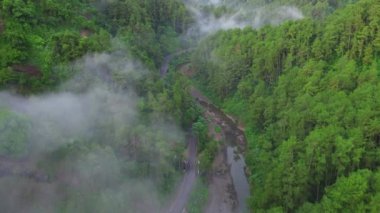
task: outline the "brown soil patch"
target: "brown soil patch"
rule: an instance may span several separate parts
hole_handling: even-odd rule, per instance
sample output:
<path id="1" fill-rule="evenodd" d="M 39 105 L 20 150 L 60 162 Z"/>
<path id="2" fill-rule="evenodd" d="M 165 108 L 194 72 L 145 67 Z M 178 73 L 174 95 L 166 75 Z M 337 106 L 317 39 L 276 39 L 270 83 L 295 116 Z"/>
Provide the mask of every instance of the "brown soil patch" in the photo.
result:
<path id="1" fill-rule="evenodd" d="M 80 34 L 82 37 L 86 37 L 86 38 L 90 36 L 92 33 L 93 32 L 87 29 L 82 29 L 80 33 Z"/>
<path id="2" fill-rule="evenodd" d="M 37 76 L 41 74 L 41 72 L 39 68 L 33 65 L 28 65 L 14 64 L 16 65 L 12 65 L 12 69 L 16 72 L 26 73 L 27 74 Z"/>
<path id="3" fill-rule="evenodd" d="M 236 194 L 234 188 L 232 184 L 233 183 L 232 178 L 230 175 L 229 167 L 227 166 L 227 162 L 225 148 L 219 151 L 213 163 L 212 169 L 211 180 L 209 187 L 210 192 L 210 196 L 208 204 L 205 213 L 232 213 L 236 212 L 237 203 Z"/>
<path id="4" fill-rule="evenodd" d="M 233 213 L 237 211 L 237 196 L 233 184 L 233 182 L 227 160 L 226 147 L 224 146 L 219 148 L 219 150 L 213 162 L 212 168 L 209 177 L 209 186 L 210 194 L 208 203 L 205 210 L 206 213 Z M 225 132 L 226 124 L 221 116 L 209 109 L 204 112 L 204 116 L 208 122 L 209 136 L 217 141 L 223 141 L 226 137 Z M 193 94 L 193 97 L 200 99 L 205 99 L 205 97 L 200 94 L 200 92 L 193 88 L 192 92 L 198 94 Z M 217 126 L 221 131 L 219 132 L 216 131 Z"/>
<path id="5" fill-rule="evenodd" d="M 184 75 L 190 78 L 192 78 L 196 73 L 196 71 L 192 68 L 190 63 L 186 64 L 185 64 L 180 67 L 180 72 Z"/>

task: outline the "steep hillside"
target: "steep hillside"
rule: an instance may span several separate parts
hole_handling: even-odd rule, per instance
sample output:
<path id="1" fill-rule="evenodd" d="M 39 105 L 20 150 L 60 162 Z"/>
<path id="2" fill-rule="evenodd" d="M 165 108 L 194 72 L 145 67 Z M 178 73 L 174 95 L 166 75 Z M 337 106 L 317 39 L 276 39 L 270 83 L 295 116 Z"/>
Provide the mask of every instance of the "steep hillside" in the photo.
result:
<path id="1" fill-rule="evenodd" d="M 167 52 L 174 51 L 179 47 L 178 33 L 184 32 L 190 19 L 184 6 L 179 0 L 159 1 L 112 1 L 108 3 L 101 1 L 73 0 L 68 1 L 48 0 L 35 1 L 11 0 L 0 1 L 0 56 L 0 87 L 15 87 L 19 92 L 26 93 L 33 91 L 41 91 L 48 87 L 51 87 L 66 79 L 72 75 L 68 69 L 57 68 L 88 53 L 105 51 L 113 49 L 127 49 L 135 57 L 151 68 L 157 67 Z M 114 38 L 115 36 L 120 42 L 112 45 Z"/>
<path id="2" fill-rule="evenodd" d="M 338 212 L 344 210 L 355 212 L 371 211 L 375 212 L 379 211 L 379 190 L 380 122 L 378 110 L 380 106 L 378 92 L 379 84 L 380 24 L 380 2 L 373 0 L 362 0 L 337 11 L 323 21 L 307 19 L 286 23 L 277 27 L 265 27 L 259 30 L 247 29 L 220 32 L 202 42 L 194 54 L 192 63 L 198 74 L 196 78 L 208 91 L 212 91 L 213 98 L 219 101 L 226 111 L 234 113 L 244 122 L 249 141 L 246 156 L 251 175 L 250 179 L 253 195 L 249 202 L 255 212 L 266 210 L 292 212 L 296 211 L 307 212 Z"/>
<path id="3" fill-rule="evenodd" d="M 189 83 L 180 76 L 173 76 L 165 82 L 160 79 L 158 68 L 165 56 L 180 48 L 180 35 L 186 28 L 191 19 L 184 4 L 178 0 L 122 0 L 118 1 L 90 0 L 0 0 L 0 191 L 0 207 L 2 212 L 124 212 L 164 212 L 178 181 L 183 173 L 181 163 L 185 160 L 186 140 L 186 130 L 199 115 L 192 98 L 188 96 Z"/>

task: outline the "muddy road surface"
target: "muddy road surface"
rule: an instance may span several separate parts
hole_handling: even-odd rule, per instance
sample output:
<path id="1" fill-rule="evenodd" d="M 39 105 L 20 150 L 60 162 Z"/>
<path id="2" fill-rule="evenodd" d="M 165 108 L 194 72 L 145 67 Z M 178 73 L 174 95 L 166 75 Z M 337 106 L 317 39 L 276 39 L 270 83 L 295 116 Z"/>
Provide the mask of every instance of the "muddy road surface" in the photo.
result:
<path id="1" fill-rule="evenodd" d="M 187 158 L 188 165 L 186 169 L 186 172 L 182 180 L 177 188 L 177 193 L 176 191 L 175 196 L 171 203 L 169 209 L 165 212 L 172 213 L 180 213 L 185 212 L 185 208 L 187 203 L 189 199 L 190 194 L 194 186 L 196 180 L 197 174 L 197 141 L 194 135 L 190 134 L 187 139 L 188 143 L 188 160 Z"/>

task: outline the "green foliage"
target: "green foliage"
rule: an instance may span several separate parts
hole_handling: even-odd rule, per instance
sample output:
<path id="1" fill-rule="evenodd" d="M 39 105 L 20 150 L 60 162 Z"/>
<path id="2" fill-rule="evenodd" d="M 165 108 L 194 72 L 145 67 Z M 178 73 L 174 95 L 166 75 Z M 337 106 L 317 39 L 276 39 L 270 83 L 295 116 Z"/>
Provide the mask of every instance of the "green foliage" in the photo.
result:
<path id="1" fill-rule="evenodd" d="M 92 5 L 78 0 L 66 1 L 65 2 L 53 0 L 31 1 L 23 1 L 4 1 L 0 2 L 0 17 L 3 27 L 3 32 L 0 33 L 0 52 L 2 56 L 0 60 L 0 68 L 1 72 L 0 87 L 16 87 L 22 93 L 30 93 L 52 87 L 66 79 L 61 78 L 65 74 L 52 72 L 57 63 L 68 62 L 76 59 L 89 52 L 103 51 L 109 48 L 110 42 L 109 34 L 103 30 L 101 26 L 95 23 L 99 15 L 94 10 L 90 12 Z M 16 72 L 12 67 L 15 65 L 21 65 L 26 66 L 33 65 L 38 71 L 38 73 L 31 74 L 27 72 Z"/>
<path id="2" fill-rule="evenodd" d="M 111 116 L 113 112 L 106 101 L 101 111 L 95 115 L 90 131 L 84 132 L 80 128 L 69 136 L 59 125 L 47 119 L 36 132 L 29 132 L 29 121 L 22 116 L 5 109 L 0 109 L 0 155 L 21 156 L 31 149 L 33 163 L 39 160 L 37 171 L 48 175 L 53 184 L 57 184 L 59 191 L 47 210 L 43 208 L 33 190 L 28 194 L 35 195 L 36 203 L 30 211 L 34 212 L 48 211 L 57 212 L 57 206 L 63 212 L 126 212 L 136 210 L 136 203 L 131 200 L 138 198 L 145 198 L 146 202 L 139 199 L 143 204 L 149 203 L 153 200 L 162 201 L 172 192 L 179 175 L 177 168 L 179 158 L 184 150 L 184 139 L 179 130 L 175 127 L 177 123 L 189 128 L 199 115 L 199 110 L 194 101 L 189 95 L 189 82 L 180 75 L 168 77 L 167 82 L 160 80 L 155 72 L 165 55 L 177 51 L 180 47 L 179 34 L 185 31 L 191 20 L 183 2 L 179 0 L 142 1 L 138 0 L 99 1 L 75 0 L 62 1 L 56 0 L 18 0 L 14 1 L 2 0 L 0 6 L 0 89 L 12 88 L 17 92 L 25 95 L 53 90 L 64 81 L 81 72 L 81 67 L 74 65 L 75 61 L 89 53 L 127 50 L 131 57 L 139 60 L 150 70 L 143 79 L 137 80 L 130 76 L 113 76 L 118 88 L 135 87 L 140 98 L 136 115 L 139 119 L 132 125 L 127 125 L 131 118 L 121 118 L 126 112 L 121 110 L 119 115 L 121 123 L 116 124 L 115 117 Z M 3 201 L 6 205 L 4 211 L 16 212 L 17 206 L 9 206 L 11 202 Z M 87 82 L 80 81 L 74 90 L 82 93 Z M 27 69 L 15 70 L 16 66 L 33 67 L 35 73 L 28 73 Z M 53 143 L 61 145 L 45 151 L 44 145 Z M 160 195 L 158 200 L 152 192 L 152 188 Z M 33 146 L 28 143 L 29 136 L 34 139 Z M 15 186 L 15 190 L 25 189 L 21 186 Z M 33 185 L 25 182 L 26 187 Z M 131 110 L 128 106 L 125 111 Z"/>
<path id="3" fill-rule="evenodd" d="M 198 158 L 200 162 L 199 169 L 202 173 L 206 173 L 209 172 L 212 167 L 212 164 L 214 160 L 219 148 L 219 144 L 218 142 L 214 140 L 210 140 L 205 144 L 205 148 L 201 151 L 198 157 Z"/>
<path id="4" fill-rule="evenodd" d="M 168 81 L 164 83 L 162 80 L 154 79 L 150 79 L 144 82 L 144 85 L 141 86 L 140 92 L 143 92 L 144 99 L 140 103 L 139 107 L 141 112 L 143 112 L 142 116 L 144 116 L 151 113 L 153 117 L 158 116 L 161 120 L 163 114 L 169 115 L 165 119 L 173 121 L 172 119 L 183 127 L 189 128 L 195 120 L 200 116 L 200 110 L 191 96 L 189 96 L 190 88 L 190 84 L 187 78 L 178 73 L 170 73 L 166 80 Z M 149 87 L 149 91 L 143 91 L 148 89 Z"/>
<path id="5" fill-rule="evenodd" d="M 111 33 L 115 34 L 125 42 L 128 49 L 136 56 L 143 61 L 151 60 L 151 67 L 158 67 L 166 54 L 170 52 L 173 52 L 179 48 L 179 42 L 177 35 L 185 30 L 191 21 L 188 13 L 182 2 L 178 0 L 163 0 L 147 1 L 125 0 L 113 1 L 106 5 L 104 9 L 105 15 L 105 24 Z"/>
<path id="6" fill-rule="evenodd" d="M 126 0 L 110 1 L 98 8 L 96 2 L 76 0 L 67 1 L 49 0 L 33 1 L 27 0 L 7 1 L 0 1 L 0 25 L 4 28 L 0 35 L 0 52 L 2 56 L 0 60 L 0 87 L 17 87 L 20 93 L 40 92 L 55 86 L 70 77 L 67 73 L 53 72 L 57 65 L 66 65 L 88 53 L 111 50 L 111 35 L 115 35 L 122 42 L 121 46 L 131 52 L 133 56 L 139 59 L 150 68 L 155 68 L 159 66 L 163 57 L 168 53 L 176 51 L 180 46 L 178 34 L 184 31 L 191 21 L 188 13 L 183 3 L 179 0 L 161 1 L 148 1 Z M 39 69 L 40 75 L 31 75 L 27 73 L 14 72 L 12 65 L 33 65 Z"/>
<path id="7" fill-rule="evenodd" d="M 309 19 L 286 23 L 277 27 L 268 26 L 256 31 L 249 28 L 220 32 L 202 41 L 192 57 L 193 67 L 198 71 L 195 79 L 221 100 L 224 107 L 242 120 L 248 133 L 248 150 L 246 158 L 251 174 L 252 197 L 248 203 L 254 211 L 293 212 L 338 212 L 348 208 L 349 212 L 371 211 L 369 206 L 378 200 L 378 190 L 370 183 L 379 167 L 379 104 L 378 100 L 379 80 L 379 71 L 378 30 L 380 26 L 379 17 L 379 2 L 374 0 L 361 0 L 354 4 L 350 4 L 321 20 Z M 315 4 L 308 1 L 302 1 L 306 4 Z"/>
<path id="8" fill-rule="evenodd" d="M 220 126 L 215 126 L 215 129 L 214 129 L 216 133 L 221 133 L 222 129 Z"/>
<path id="9" fill-rule="evenodd" d="M 181 118 L 181 122 L 183 126 L 189 126 L 196 120 L 200 113 L 199 114 L 199 109 L 196 105 L 193 99 L 189 94 L 190 94 L 190 85 L 189 81 L 185 77 L 180 74 L 175 74 L 177 75 L 176 80 L 171 90 L 173 91 L 173 104 L 174 109 L 169 112 L 174 112 L 174 116 L 175 115 L 179 118 Z"/>
<path id="10" fill-rule="evenodd" d="M 197 137 L 198 141 L 198 150 L 202 151 L 203 150 L 204 150 L 207 145 L 207 144 L 210 139 L 208 136 L 208 124 L 206 120 L 202 117 L 199 117 L 197 121 L 192 125 L 192 129 L 194 133 Z"/>
<path id="11" fill-rule="evenodd" d="M 192 213 L 200 213 L 204 212 L 204 208 L 207 203 L 209 196 L 208 186 L 204 183 L 203 183 L 201 179 L 197 179 L 195 185 L 195 186 L 190 195 L 190 197 L 187 206 L 187 212 Z"/>
<path id="12" fill-rule="evenodd" d="M 335 184 L 330 187 L 326 188 L 326 193 L 322 200 L 322 205 L 325 211 L 339 212 L 337 211 L 358 212 L 364 212 L 366 208 L 365 204 L 368 191 L 369 190 L 368 179 L 371 173 L 371 171 L 361 170 L 350 174 L 350 177 L 343 177 L 338 179 Z"/>

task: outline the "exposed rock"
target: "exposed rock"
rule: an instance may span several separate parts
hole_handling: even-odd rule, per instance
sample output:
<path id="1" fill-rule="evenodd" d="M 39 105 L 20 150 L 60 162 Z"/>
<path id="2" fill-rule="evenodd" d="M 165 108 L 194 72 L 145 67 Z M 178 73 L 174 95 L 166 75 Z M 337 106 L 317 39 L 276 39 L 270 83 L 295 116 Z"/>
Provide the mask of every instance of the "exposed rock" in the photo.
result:
<path id="1" fill-rule="evenodd" d="M 41 73 L 40 69 L 37 67 L 33 65 L 28 65 L 14 64 L 16 65 L 12 65 L 12 69 L 16 72 L 20 72 L 25 73 L 30 75 L 39 76 Z"/>

